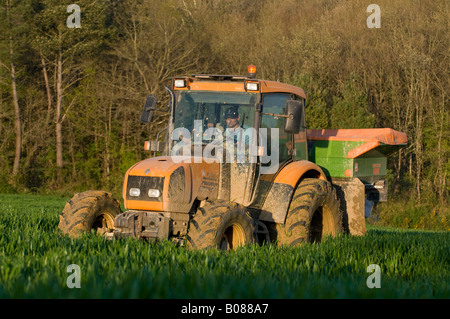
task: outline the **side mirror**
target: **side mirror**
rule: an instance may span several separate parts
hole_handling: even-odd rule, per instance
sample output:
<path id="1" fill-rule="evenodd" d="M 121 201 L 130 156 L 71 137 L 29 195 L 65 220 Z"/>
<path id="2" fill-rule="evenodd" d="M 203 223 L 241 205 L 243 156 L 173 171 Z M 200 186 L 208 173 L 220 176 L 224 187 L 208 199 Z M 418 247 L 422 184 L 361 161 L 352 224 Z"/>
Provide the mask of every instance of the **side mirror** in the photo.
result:
<path id="1" fill-rule="evenodd" d="M 148 95 L 150 96 L 147 96 L 145 104 L 140 119 L 141 123 L 147 124 L 147 123 L 151 122 L 153 115 L 154 111 L 156 110 L 157 98 L 157 97 L 153 95 Z"/>
<path id="2" fill-rule="evenodd" d="M 300 129 L 302 112 L 302 107 L 303 105 L 301 101 L 297 100 L 287 100 L 285 109 L 286 111 L 285 116 L 286 114 L 285 121 L 284 130 L 288 133 L 292 133 L 294 134 L 299 133 Z"/>

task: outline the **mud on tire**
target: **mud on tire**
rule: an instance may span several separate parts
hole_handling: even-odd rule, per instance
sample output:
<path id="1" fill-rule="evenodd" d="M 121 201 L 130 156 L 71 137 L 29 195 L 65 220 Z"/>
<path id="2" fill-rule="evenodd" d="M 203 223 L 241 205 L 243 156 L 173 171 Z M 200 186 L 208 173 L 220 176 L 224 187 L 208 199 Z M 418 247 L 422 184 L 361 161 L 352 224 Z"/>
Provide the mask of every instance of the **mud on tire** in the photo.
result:
<path id="1" fill-rule="evenodd" d="M 252 219 L 241 205 L 234 203 L 223 201 L 216 201 L 214 202 L 206 202 L 203 207 L 199 207 L 194 217 L 190 222 L 189 231 L 186 237 L 187 247 L 193 249 L 200 249 L 217 248 L 223 250 L 227 250 L 234 249 L 242 245 L 254 243 L 254 231 L 255 227 Z"/>
<path id="2" fill-rule="evenodd" d="M 317 179 L 304 179 L 297 187 L 292 198 L 286 219 L 285 224 L 275 224 L 273 232 L 279 245 L 295 245 L 304 242 L 320 242 L 323 236 L 330 235 L 335 236 L 343 232 L 342 220 L 343 216 L 339 208 L 339 203 L 337 199 L 335 190 L 329 182 Z"/>
<path id="3" fill-rule="evenodd" d="M 83 233 L 95 230 L 101 235 L 114 229 L 114 217 L 121 213 L 120 203 L 112 197 L 110 193 L 102 191 L 88 191 L 76 194 L 66 203 L 66 204 L 60 216 L 60 221 L 58 226 L 61 234 L 68 235 L 72 237 L 78 237 Z"/>

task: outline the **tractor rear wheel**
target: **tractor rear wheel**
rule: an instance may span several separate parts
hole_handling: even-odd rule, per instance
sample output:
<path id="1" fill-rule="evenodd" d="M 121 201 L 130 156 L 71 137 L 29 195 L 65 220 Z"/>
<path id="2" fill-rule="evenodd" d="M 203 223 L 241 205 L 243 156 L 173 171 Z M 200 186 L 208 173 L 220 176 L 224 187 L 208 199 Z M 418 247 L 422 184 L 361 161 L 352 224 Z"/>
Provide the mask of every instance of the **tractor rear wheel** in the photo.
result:
<path id="1" fill-rule="evenodd" d="M 66 204 L 60 216 L 59 228 L 61 233 L 73 237 L 78 237 L 83 233 L 95 230 L 98 234 L 103 235 L 110 233 L 114 230 L 114 220 L 117 215 L 121 213 L 120 203 L 113 198 L 111 194 L 103 191 L 87 191 L 74 195 Z"/>
<path id="2" fill-rule="evenodd" d="M 252 219 L 241 205 L 234 203 L 223 201 L 217 201 L 213 202 L 206 202 L 203 207 L 199 207 L 194 217 L 190 222 L 189 230 L 186 238 L 188 247 L 194 249 L 200 249 L 217 248 L 223 250 L 231 250 L 243 245 L 254 243 L 254 231 L 255 227 Z"/>
<path id="3" fill-rule="evenodd" d="M 284 224 L 275 224 L 275 230 L 276 238 L 279 245 L 295 245 L 304 242 L 320 242 L 323 236 L 329 235 L 334 236 L 343 232 L 342 213 L 339 209 L 339 203 L 336 197 L 336 191 L 328 181 L 317 179 L 308 178 L 300 182 L 295 191 L 292 198 L 287 216 Z"/>

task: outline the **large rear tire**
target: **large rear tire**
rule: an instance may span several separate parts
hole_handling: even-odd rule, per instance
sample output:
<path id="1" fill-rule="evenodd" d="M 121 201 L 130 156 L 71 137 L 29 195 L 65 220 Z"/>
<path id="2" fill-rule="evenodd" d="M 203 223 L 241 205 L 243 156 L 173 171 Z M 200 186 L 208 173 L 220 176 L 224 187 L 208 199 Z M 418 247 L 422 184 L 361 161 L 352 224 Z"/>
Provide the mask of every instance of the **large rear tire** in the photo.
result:
<path id="1" fill-rule="evenodd" d="M 288 213 L 286 217 L 285 224 L 276 224 L 275 229 L 276 239 L 279 245 L 296 245 L 305 242 L 320 242 L 323 236 L 329 235 L 334 236 L 343 233 L 342 213 L 339 209 L 339 203 L 337 199 L 335 190 L 329 182 L 322 180 L 309 178 L 300 182 L 295 191 L 291 201 Z"/>
<path id="2" fill-rule="evenodd" d="M 72 237 L 78 237 L 82 234 L 94 230 L 101 235 L 105 235 L 107 233 L 111 233 L 114 229 L 114 220 L 117 215 L 121 213 L 120 203 L 112 197 L 110 193 L 102 191 L 87 191 L 74 195 L 66 204 L 60 216 L 59 229 L 62 234 L 71 236 Z"/>
<path id="3" fill-rule="evenodd" d="M 203 207 L 199 207 L 194 217 L 190 222 L 188 233 L 186 237 L 187 247 L 194 249 L 200 249 L 217 248 L 223 250 L 233 250 L 240 246 L 254 243 L 254 231 L 255 227 L 252 219 L 241 205 L 234 203 L 223 201 L 217 201 L 213 202 L 206 202 Z"/>

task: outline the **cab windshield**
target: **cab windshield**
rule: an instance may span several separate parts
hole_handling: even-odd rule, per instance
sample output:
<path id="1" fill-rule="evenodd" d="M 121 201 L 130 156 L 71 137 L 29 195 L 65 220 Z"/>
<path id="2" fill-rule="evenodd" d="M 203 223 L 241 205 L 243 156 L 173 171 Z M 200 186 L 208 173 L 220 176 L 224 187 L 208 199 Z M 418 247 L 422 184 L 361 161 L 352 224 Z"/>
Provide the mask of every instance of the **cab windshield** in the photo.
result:
<path id="1" fill-rule="evenodd" d="M 174 116 L 174 128 L 184 128 L 191 132 L 190 138 L 193 142 L 196 134 L 204 135 L 203 133 L 209 128 L 217 128 L 223 132 L 228 128 L 226 118 L 233 118 L 233 121 L 228 121 L 229 125 L 234 125 L 245 129 L 253 126 L 254 112 L 254 107 L 257 94 L 244 92 L 235 92 L 185 91 L 177 91 L 177 101 Z"/>

